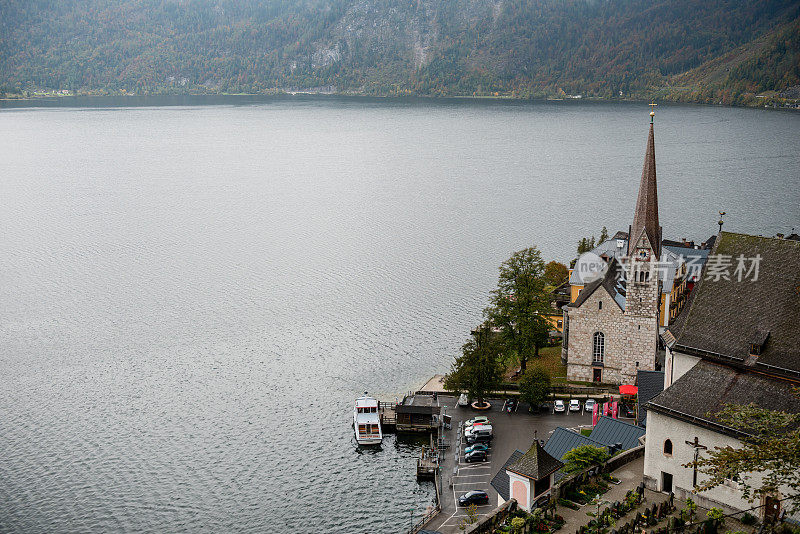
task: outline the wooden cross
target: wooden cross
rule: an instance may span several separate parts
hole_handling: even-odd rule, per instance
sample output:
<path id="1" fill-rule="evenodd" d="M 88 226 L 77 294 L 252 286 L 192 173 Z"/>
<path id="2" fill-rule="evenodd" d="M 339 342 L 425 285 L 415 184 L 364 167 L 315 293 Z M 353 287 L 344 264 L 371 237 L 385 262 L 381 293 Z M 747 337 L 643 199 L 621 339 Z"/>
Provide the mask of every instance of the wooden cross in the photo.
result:
<path id="1" fill-rule="evenodd" d="M 694 441 L 685 441 L 686 444 L 692 446 L 694 449 L 693 475 L 693 488 L 697 486 L 697 466 L 699 451 L 702 450 L 707 450 L 707 447 L 699 444 L 698 436 L 695 436 Z"/>

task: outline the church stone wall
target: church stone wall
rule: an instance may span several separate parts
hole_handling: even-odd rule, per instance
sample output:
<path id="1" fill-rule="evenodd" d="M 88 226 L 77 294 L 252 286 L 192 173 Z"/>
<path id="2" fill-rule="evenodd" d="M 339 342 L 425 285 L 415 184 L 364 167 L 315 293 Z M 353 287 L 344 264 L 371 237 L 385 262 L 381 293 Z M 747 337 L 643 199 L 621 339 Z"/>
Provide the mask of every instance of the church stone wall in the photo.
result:
<path id="1" fill-rule="evenodd" d="M 630 317 L 625 315 L 607 291 L 601 286 L 579 308 L 569 308 L 569 334 L 567 350 L 568 370 L 568 380 L 593 381 L 593 333 L 600 331 L 605 335 L 605 352 L 602 375 L 602 381 L 606 383 L 634 383 L 637 369 L 654 370 L 658 327 L 657 318 Z M 598 304 L 603 303 L 602 310 Z"/>

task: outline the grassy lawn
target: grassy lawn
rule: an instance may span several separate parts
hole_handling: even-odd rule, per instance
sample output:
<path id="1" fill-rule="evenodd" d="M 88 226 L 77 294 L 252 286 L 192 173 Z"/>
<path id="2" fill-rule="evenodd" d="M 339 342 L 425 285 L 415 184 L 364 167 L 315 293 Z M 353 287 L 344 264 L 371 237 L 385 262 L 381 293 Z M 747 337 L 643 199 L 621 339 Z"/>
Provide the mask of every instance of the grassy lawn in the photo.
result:
<path id="1" fill-rule="evenodd" d="M 566 366 L 561 364 L 561 346 L 546 347 L 539 350 L 539 358 L 532 358 L 527 361 L 527 368 L 539 367 L 543 368 L 551 377 L 554 382 L 561 382 L 566 380 Z M 509 365 L 505 376 L 509 379 L 518 366 L 516 361 Z"/>
<path id="2" fill-rule="evenodd" d="M 529 361 L 529 365 L 534 366 L 540 366 L 548 372 L 552 378 L 561 377 L 566 377 L 566 366 L 561 363 L 561 347 L 559 344 L 558 346 L 546 347 L 540 350 L 539 357 L 540 358 Z"/>

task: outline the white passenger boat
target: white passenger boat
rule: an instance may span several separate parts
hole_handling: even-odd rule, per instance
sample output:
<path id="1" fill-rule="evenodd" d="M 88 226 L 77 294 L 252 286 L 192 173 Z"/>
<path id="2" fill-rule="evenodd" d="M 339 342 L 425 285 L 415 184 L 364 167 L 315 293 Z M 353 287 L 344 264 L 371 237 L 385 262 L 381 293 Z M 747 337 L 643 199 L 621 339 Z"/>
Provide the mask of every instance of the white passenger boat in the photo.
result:
<path id="1" fill-rule="evenodd" d="M 382 440 L 382 432 L 380 422 L 379 405 L 377 400 L 368 396 L 366 392 L 363 396 L 356 399 L 353 417 L 354 419 L 354 428 L 356 441 L 360 445 L 369 445 L 380 444 Z"/>

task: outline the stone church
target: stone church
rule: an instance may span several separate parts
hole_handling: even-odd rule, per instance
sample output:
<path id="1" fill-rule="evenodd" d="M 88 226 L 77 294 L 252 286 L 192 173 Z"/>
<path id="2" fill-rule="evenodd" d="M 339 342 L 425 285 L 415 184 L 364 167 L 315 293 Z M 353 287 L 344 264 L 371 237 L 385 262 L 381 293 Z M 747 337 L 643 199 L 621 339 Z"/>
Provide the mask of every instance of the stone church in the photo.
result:
<path id="1" fill-rule="evenodd" d="M 627 254 L 620 259 L 613 258 L 596 279 L 585 286 L 574 301 L 563 308 L 563 323 L 564 331 L 562 359 L 566 364 L 568 380 L 634 384 L 638 370 L 655 370 L 657 352 L 661 287 L 659 263 L 662 245 L 662 230 L 659 224 L 653 118 L 652 114 L 642 176 L 633 221 L 628 233 Z"/>

